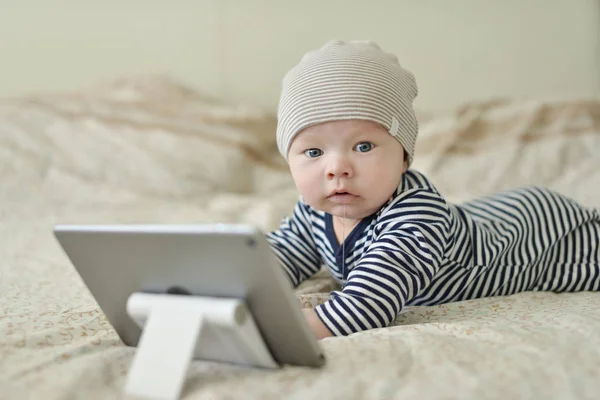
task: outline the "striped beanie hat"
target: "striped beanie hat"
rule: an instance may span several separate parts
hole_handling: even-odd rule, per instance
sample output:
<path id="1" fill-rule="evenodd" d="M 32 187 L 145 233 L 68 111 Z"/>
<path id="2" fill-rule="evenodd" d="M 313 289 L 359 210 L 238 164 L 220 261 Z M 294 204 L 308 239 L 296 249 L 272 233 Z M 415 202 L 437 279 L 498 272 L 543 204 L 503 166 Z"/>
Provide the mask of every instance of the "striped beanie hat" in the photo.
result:
<path id="1" fill-rule="evenodd" d="M 286 160 L 292 140 L 302 130 L 310 126 L 329 121 L 355 119 L 369 120 L 378 123 L 387 129 L 402 145 L 408 155 L 408 166 L 412 163 L 418 127 L 413 107 L 413 101 L 419 92 L 413 74 L 401 67 L 396 56 L 384 52 L 377 44 L 367 41 L 354 41 L 346 42 L 337 40 L 328 42 L 318 50 L 307 53 L 284 77 L 278 110 L 277 134 L 277 144 L 280 152 Z"/>

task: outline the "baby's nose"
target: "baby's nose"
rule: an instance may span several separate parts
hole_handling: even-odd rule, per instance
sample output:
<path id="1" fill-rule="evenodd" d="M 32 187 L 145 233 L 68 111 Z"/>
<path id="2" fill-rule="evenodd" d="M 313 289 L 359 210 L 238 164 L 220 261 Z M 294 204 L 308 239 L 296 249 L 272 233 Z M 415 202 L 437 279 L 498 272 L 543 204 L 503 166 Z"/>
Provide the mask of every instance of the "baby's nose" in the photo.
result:
<path id="1" fill-rule="evenodd" d="M 330 163 L 327 171 L 327 175 L 329 179 L 337 178 L 342 177 L 347 177 L 345 178 L 351 177 L 352 173 L 352 168 L 349 162 L 345 158 L 341 157 L 338 157 Z"/>

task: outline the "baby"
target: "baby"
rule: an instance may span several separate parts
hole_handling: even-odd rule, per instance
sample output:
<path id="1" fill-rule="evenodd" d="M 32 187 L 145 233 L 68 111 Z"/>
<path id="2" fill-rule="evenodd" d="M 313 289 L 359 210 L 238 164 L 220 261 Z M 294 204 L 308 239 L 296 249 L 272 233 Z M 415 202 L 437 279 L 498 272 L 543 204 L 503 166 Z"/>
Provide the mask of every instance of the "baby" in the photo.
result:
<path id="1" fill-rule="evenodd" d="M 449 204 L 424 175 L 411 169 L 418 128 L 412 104 L 418 88 L 412 74 L 400 66 L 396 57 L 384 52 L 375 43 L 332 41 L 316 51 L 308 53 L 284 78 L 278 113 L 277 141 L 280 152 L 287 160 L 300 197 L 292 216 L 284 219 L 277 230 L 266 237 L 294 287 L 318 272 L 323 264 L 344 287 L 331 293 L 331 300 L 313 309 L 304 310 L 307 320 L 318 339 L 334 335 L 346 335 L 365 330 L 388 326 L 406 305 L 431 305 L 489 296 L 508 295 L 524 291 L 544 291 L 565 292 L 600 290 L 600 213 L 552 191 L 536 187 L 510 191 L 458 205 Z"/>

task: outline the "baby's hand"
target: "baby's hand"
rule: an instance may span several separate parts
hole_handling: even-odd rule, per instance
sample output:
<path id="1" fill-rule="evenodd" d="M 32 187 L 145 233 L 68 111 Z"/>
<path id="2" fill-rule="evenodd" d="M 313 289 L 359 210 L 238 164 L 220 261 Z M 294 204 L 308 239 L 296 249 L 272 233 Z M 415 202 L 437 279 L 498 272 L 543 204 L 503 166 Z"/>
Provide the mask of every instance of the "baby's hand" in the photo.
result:
<path id="1" fill-rule="evenodd" d="M 315 333 L 317 340 L 323 339 L 324 338 L 334 336 L 331 332 L 322 322 L 318 317 L 314 309 L 310 308 L 303 308 L 302 311 L 312 331 Z"/>

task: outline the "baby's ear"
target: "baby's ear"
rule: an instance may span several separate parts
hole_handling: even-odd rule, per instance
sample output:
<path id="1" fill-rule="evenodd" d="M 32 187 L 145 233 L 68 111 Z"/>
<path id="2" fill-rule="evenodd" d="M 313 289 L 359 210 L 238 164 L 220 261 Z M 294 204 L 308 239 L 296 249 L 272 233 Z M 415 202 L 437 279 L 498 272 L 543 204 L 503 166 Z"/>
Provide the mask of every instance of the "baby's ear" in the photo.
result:
<path id="1" fill-rule="evenodd" d="M 409 156 L 405 149 L 404 152 L 404 156 L 403 169 L 403 173 L 407 171 L 408 167 L 408 164 Z"/>

